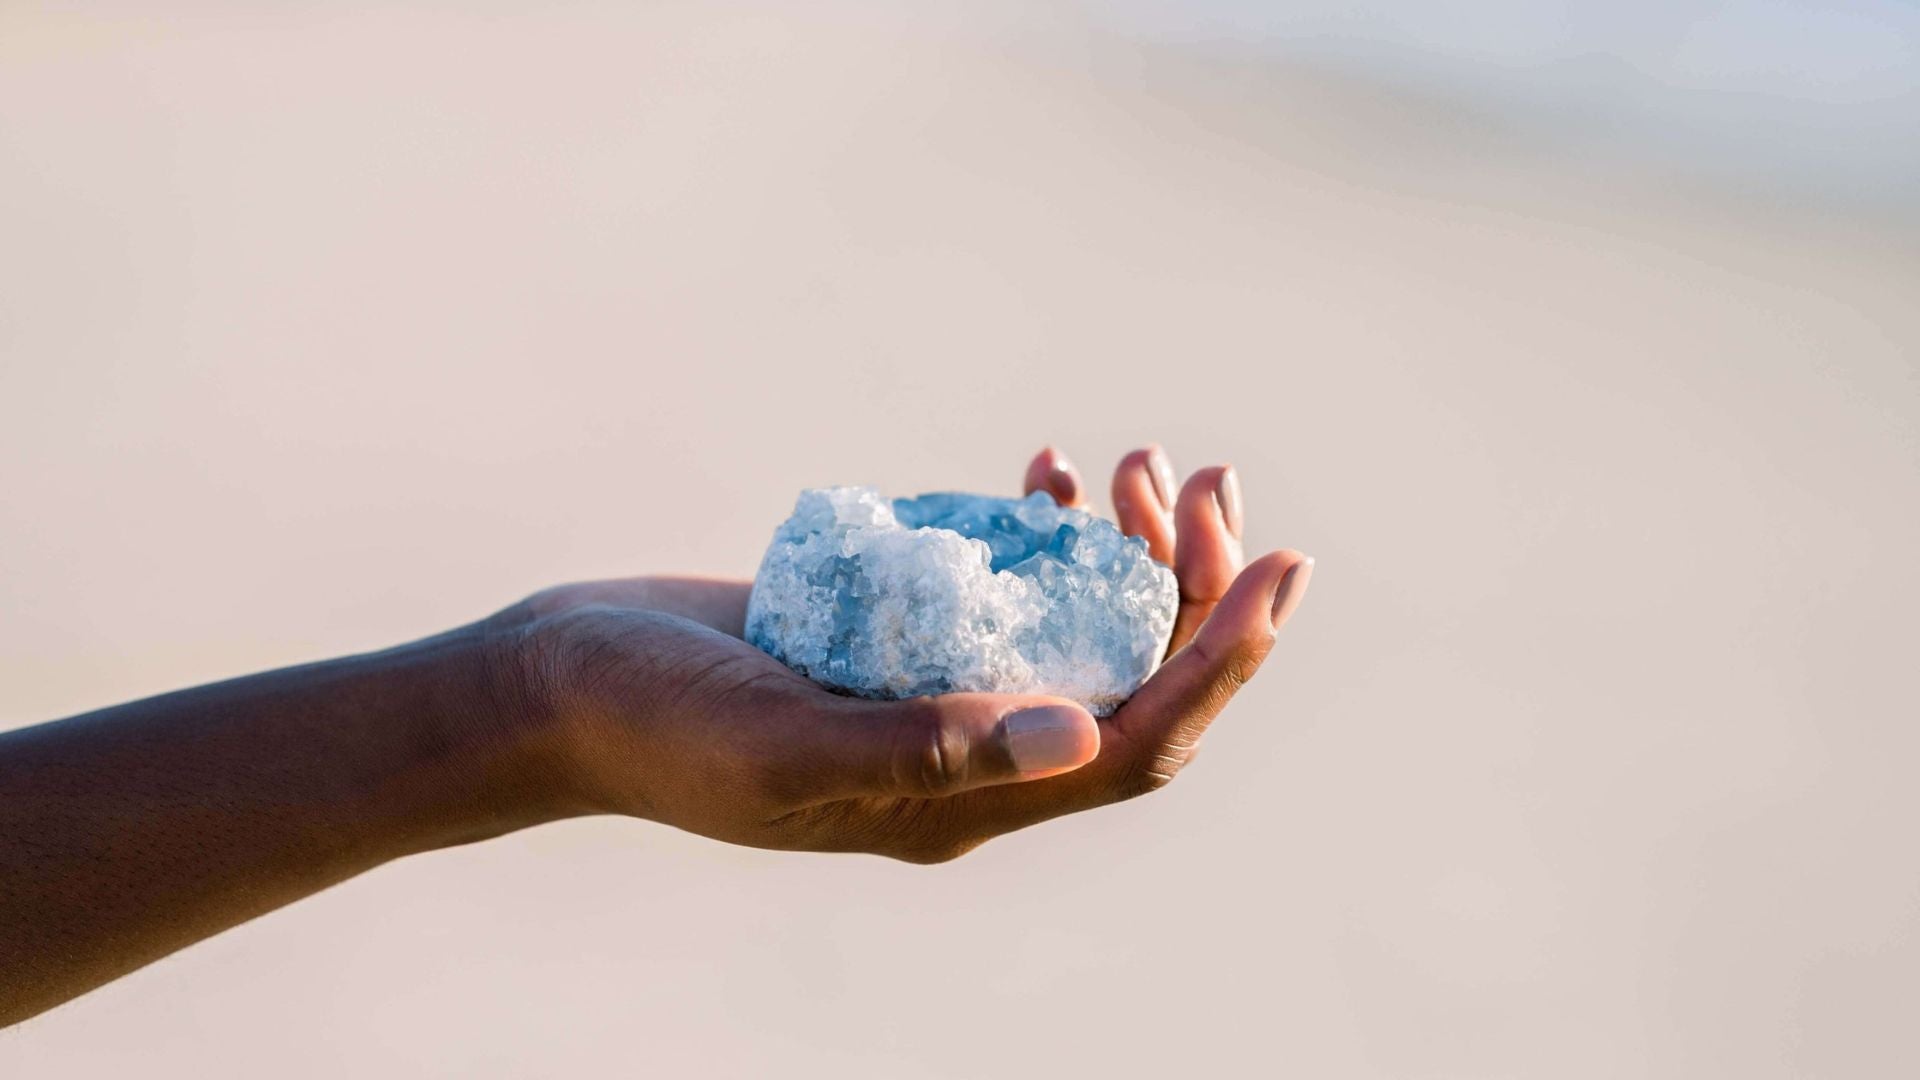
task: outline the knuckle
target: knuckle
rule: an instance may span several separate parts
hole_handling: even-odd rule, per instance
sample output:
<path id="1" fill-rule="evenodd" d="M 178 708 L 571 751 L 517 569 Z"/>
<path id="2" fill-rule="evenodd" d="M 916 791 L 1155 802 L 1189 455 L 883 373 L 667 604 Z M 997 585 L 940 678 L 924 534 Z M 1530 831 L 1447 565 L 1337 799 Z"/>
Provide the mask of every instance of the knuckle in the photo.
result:
<path id="1" fill-rule="evenodd" d="M 902 728 L 902 742 L 896 750 L 895 763 L 896 779 L 903 790 L 922 797 L 939 798 L 963 789 L 968 780 L 970 753 L 970 738 L 963 726 L 943 722 L 939 713 L 928 705 L 922 707 L 920 715 Z"/>
<path id="2" fill-rule="evenodd" d="M 1168 787 L 1179 774 L 1192 756 L 1193 747 L 1169 743 L 1159 747 L 1121 775 L 1117 785 L 1117 798 L 1123 801 L 1154 793 Z"/>
<path id="3" fill-rule="evenodd" d="M 1215 685 L 1226 695 L 1230 695 L 1251 681 L 1269 651 L 1270 641 L 1237 640 L 1223 649 L 1197 637 L 1191 647 L 1201 656 L 1209 670 L 1213 672 Z"/>
<path id="4" fill-rule="evenodd" d="M 1178 772 L 1177 768 L 1166 768 L 1155 765 L 1148 765 L 1130 771 L 1120 785 L 1119 798 L 1124 801 L 1152 794 L 1165 788 L 1172 783 Z"/>
<path id="5" fill-rule="evenodd" d="M 1233 691 L 1237 691 L 1251 681 L 1260 669 L 1270 650 L 1271 639 L 1243 645 L 1231 653 L 1223 671 L 1223 681 Z"/>
<path id="6" fill-rule="evenodd" d="M 1210 643 L 1197 636 L 1189 646 L 1203 662 L 1208 674 L 1198 698 L 1200 709 L 1207 716 L 1217 715 L 1233 697 L 1251 681 L 1262 665 L 1270 650 L 1271 641 L 1251 641 L 1243 639 L 1224 646 Z"/>

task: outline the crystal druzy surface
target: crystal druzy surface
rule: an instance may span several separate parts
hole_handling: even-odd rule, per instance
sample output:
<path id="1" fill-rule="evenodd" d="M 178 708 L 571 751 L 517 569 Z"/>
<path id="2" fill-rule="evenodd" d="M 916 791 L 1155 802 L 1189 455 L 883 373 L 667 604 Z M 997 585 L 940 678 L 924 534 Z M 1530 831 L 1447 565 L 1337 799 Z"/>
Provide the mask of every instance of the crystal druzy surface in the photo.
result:
<path id="1" fill-rule="evenodd" d="M 1043 491 L 1018 500 L 947 492 L 890 501 L 868 486 L 803 491 L 791 516 L 777 529 L 756 576 L 746 616 L 746 639 L 803 674 L 837 691 L 880 699 L 959 691 L 1047 693 L 1077 699 L 1097 715 L 1109 715 L 1151 675 L 1168 643 L 1179 597 L 1172 570 L 1149 557 L 1144 540 L 1124 536 L 1112 521 L 1059 505 Z"/>

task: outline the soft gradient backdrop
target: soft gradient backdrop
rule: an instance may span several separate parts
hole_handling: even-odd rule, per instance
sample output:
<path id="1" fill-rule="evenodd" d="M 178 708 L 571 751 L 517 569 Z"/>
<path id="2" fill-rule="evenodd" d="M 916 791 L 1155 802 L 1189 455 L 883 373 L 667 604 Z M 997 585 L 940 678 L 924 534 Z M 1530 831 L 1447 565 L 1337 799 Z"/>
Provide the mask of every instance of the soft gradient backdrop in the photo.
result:
<path id="1" fill-rule="evenodd" d="M 29 723 L 199 681 L 391 643 L 460 623 L 558 580 L 654 571 L 747 573 L 801 486 L 1010 489 L 1033 448 L 1055 440 L 1097 477 L 1127 448 L 1157 438 L 1184 468 L 1231 460 L 1244 475 L 1251 547 L 1297 546 L 1319 557 L 1313 590 L 1267 669 L 1216 727 L 1198 764 L 1165 794 L 1007 837 L 947 867 L 737 850 L 636 821 L 579 821 L 391 866 L 189 950 L 0 1037 L 0 1075 L 22 1078 L 747 1076 L 1872 1077 L 1920 1072 L 1920 888 L 1913 612 L 1920 599 L 1920 73 L 1911 5 L 1666 4 L 1599 19 L 1566 5 L 1491 4 L 1479 18 L 1439 19 L 1413 4 L 1309 5 L 1291 19 L 1246 4 L 1000 5 L 241 4 L 0 7 L 0 727 Z"/>

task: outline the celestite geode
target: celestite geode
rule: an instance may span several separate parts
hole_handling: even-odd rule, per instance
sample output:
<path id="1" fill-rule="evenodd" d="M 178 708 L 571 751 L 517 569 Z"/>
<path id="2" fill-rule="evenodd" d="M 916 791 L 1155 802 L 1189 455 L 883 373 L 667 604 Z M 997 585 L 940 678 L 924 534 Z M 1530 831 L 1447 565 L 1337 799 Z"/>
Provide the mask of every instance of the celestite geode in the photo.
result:
<path id="1" fill-rule="evenodd" d="M 1179 594 L 1172 570 L 1149 557 L 1144 540 L 1123 535 L 1111 521 L 1059 505 L 1043 491 L 1020 500 L 944 492 L 888 501 L 870 486 L 804 490 L 791 515 L 776 531 L 754 581 L 746 618 L 746 639 L 796 670 L 833 690 L 878 699 L 962 691 L 1048 693 L 1076 699 L 1097 715 L 1111 714 L 1150 676 L 1168 645 Z"/>

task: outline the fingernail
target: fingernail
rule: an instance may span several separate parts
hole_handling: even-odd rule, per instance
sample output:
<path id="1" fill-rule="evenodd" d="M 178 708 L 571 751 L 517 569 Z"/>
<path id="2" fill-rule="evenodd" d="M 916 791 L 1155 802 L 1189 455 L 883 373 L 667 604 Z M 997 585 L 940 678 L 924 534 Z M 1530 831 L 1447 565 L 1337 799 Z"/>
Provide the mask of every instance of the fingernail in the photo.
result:
<path id="1" fill-rule="evenodd" d="M 1077 471 L 1071 462 L 1062 454 L 1055 450 L 1051 470 L 1048 475 L 1047 488 L 1060 504 L 1067 505 L 1077 501 L 1080 495 L 1080 480 Z"/>
<path id="2" fill-rule="evenodd" d="M 1217 503 L 1224 522 L 1231 535 L 1237 539 L 1241 537 L 1243 524 L 1240 487 L 1236 472 L 1230 465 L 1223 469 L 1217 482 L 1215 494 Z"/>
<path id="3" fill-rule="evenodd" d="M 1169 460 L 1161 448 L 1156 445 L 1149 449 L 1147 465 L 1152 488 L 1163 512 L 1169 513 L 1173 510 L 1176 478 Z"/>
<path id="4" fill-rule="evenodd" d="M 1284 624 L 1300 602 L 1306 591 L 1316 562 L 1311 556 L 1291 568 L 1284 576 L 1275 594 L 1272 610 L 1272 622 L 1276 632 Z"/>
<path id="5" fill-rule="evenodd" d="M 1076 765 L 1081 761 L 1083 712 L 1070 706 L 1051 705 L 1024 709 L 1008 714 L 1003 720 L 1003 737 L 1015 768 L 1022 772 L 1034 772 Z"/>

